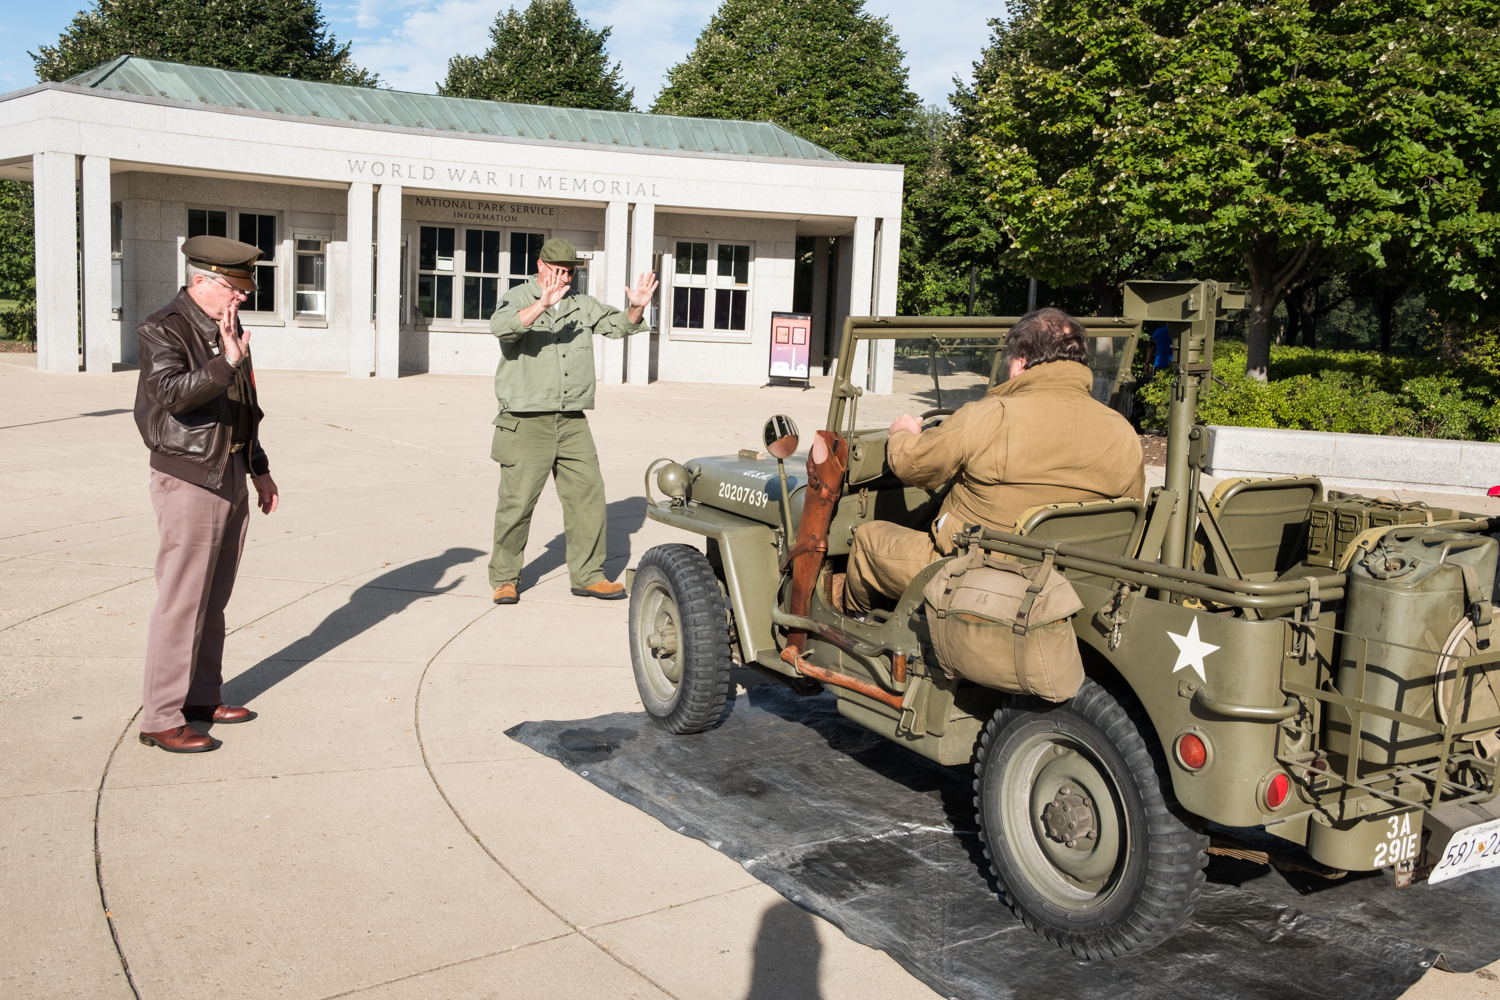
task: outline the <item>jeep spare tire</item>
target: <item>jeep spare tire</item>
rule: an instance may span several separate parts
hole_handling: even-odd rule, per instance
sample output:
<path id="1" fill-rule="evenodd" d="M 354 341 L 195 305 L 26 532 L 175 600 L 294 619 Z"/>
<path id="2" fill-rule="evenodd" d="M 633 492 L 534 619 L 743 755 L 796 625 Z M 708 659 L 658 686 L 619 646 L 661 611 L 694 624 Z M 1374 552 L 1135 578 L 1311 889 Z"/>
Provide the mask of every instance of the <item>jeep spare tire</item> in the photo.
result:
<path id="1" fill-rule="evenodd" d="M 644 710 L 662 728 L 679 735 L 701 732 L 717 723 L 727 697 L 731 658 L 727 618 L 720 586 L 704 553 L 684 543 L 652 547 L 641 559 L 634 576 L 630 601 L 629 636 L 633 670 Z"/>

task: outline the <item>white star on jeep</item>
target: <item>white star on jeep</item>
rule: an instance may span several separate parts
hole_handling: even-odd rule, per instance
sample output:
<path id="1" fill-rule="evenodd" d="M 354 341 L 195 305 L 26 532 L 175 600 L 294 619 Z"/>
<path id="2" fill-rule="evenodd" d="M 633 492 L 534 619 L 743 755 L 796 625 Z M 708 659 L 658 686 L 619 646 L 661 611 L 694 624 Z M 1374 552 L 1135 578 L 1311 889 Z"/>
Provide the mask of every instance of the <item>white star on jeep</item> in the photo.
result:
<path id="1" fill-rule="evenodd" d="M 1204 658 L 1221 647 L 1200 641 L 1198 623 L 1195 617 L 1185 636 L 1169 632 L 1169 636 L 1179 648 L 1179 654 L 1173 669 L 1174 673 L 1188 667 L 1192 667 L 1206 685 Z"/>

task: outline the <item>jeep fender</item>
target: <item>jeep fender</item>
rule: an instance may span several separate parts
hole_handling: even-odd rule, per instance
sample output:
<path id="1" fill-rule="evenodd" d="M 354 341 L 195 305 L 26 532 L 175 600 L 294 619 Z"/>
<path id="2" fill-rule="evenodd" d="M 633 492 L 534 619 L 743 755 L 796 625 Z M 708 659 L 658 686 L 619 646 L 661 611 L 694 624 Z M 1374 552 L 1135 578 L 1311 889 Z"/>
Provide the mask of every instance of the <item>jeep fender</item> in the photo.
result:
<path id="1" fill-rule="evenodd" d="M 651 519 L 715 540 L 723 566 L 724 584 L 733 614 L 743 661 L 752 664 L 763 651 L 773 659 L 778 655 L 771 628 L 774 603 L 780 580 L 775 533 L 771 527 L 742 516 L 699 504 L 673 506 L 663 503 L 648 506 L 647 514 Z"/>

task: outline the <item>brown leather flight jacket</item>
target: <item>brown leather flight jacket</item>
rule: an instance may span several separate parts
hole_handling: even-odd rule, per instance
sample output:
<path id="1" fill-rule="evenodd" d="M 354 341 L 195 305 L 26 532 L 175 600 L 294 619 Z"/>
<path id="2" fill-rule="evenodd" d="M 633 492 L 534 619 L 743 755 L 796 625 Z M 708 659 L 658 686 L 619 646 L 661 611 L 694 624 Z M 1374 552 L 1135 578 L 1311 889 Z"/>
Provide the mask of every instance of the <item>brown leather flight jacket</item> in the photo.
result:
<path id="1" fill-rule="evenodd" d="M 232 445 L 233 417 L 228 390 L 235 380 L 235 369 L 219 351 L 217 322 L 205 314 L 184 290 L 180 289 L 173 301 L 150 316 L 137 328 L 140 370 L 134 415 L 144 443 L 151 450 L 150 468 L 214 491 L 220 488 Z M 269 462 L 258 441 L 258 428 L 263 415 L 256 398 L 251 360 L 247 356 L 241 366 L 249 393 L 250 433 L 247 459 L 252 476 L 268 474 Z"/>
<path id="2" fill-rule="evenodd" d="M 1136 433 L 1124 417 L 1090 397 L 1093 379 L 1089 367 L 1072 361 L 1056 361 L 1031 368 L 962 407 L 936 427 L 916 435 L 898 430 L 887 443 L 887 461 L 892 471 L 906 483 L 934 490 L 954 481 L 931 531 L 938 552 L 952 554 L 952 535 L 967 523 L 1010 531 L 1023 511 L 1043 504 L 1145 496 L 1144 454 Z"/>

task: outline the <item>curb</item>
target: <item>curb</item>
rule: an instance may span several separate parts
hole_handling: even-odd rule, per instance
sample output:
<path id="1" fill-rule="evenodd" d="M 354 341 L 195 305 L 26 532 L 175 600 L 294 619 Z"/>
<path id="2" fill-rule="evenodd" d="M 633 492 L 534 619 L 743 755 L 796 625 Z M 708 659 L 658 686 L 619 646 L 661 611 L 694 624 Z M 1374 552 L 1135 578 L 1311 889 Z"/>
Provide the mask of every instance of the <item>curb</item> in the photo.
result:
<path id="1" fill-rule="evenodd" d="M 1210 426 L 1206 474 L 1220 478 L 1247 476 L 1311 475 L 1320 477 L 1328 487 L 1403 490 L 1486 496 L 1491 486 L 1500 483 L 1500 443 L 1480 442 L 1282 429 Z"/>

